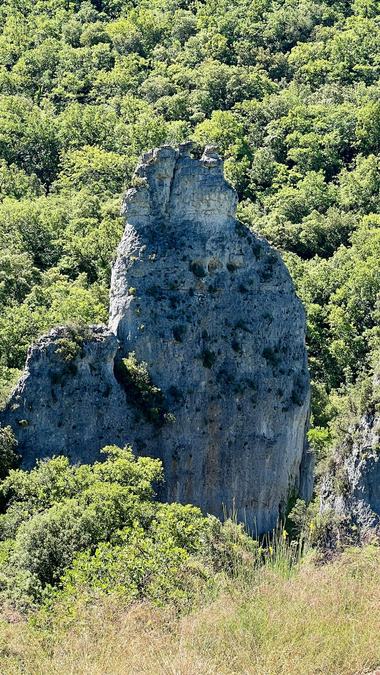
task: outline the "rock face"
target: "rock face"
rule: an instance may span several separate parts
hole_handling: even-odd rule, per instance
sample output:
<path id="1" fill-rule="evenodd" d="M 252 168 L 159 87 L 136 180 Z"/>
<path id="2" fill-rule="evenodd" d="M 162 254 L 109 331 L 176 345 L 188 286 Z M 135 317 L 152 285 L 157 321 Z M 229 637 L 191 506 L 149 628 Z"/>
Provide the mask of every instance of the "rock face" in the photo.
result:
<path id="1" fill-rule="evenodd" d="M 94 326 L 86 331 L 85 339 L 80 336 L 73 336 L 71 331 L 63 327 L 55 329 L 38 341 L 29 351 L 24 374 L 2 415 L 2 424 L 12 426 L 17 438 L 25 467 L 32 467 L 36 460 L 62 453 L 68 455 L 73 462 L 90 462 L 94 460 L 100 448 L 111 443 L 124 444 L 132 423 L 132 411 L 125 407 L 125 393 L 114 377 L 114 361 L 118 348 L 117 338 L 104 327 Z M 67 350 L 72 345 L 77 345 L 78 354 L 71 358 Z M 119 415 L 123 408 L 124 416 Z"/>
<path id="2" fill-rule="evenodd" d="M 336 450 L 333 469 L 323 480 L 321 492 L 321 512 L 331 510 L 337 515 L 343 529 L 354 525 L 360 539 L 365 540 L 370 536 L 376 535 L 380 536 L 380 416 L 374 405 L 371 410 L 367 410 L 362 416 L 357 424 L 351 426 L 344 441 Z M 380 383 L 380 379 L 374 386 L 378 388 Z"/>
<path id="3" fill-rule="evenodd" d="M 223 178 L 221 162 L 212 150 L 206 151 L 200 161 L 191 158 L 185 149 L 179 154 L 171 148 L 163 148 L 146 156 L 137 171 L 141 187 L 128 191 L 124 204 L 126 227 L 112 276 L 110 327 L 118 336 L 122 353 L 135 352 L 138 360 L 147 362 L 153 380 L 165 393 L 177 422 L 161 427 L 156 441 L 164 460 L 168 499 L 193 502 L 220 516 L 224 507 L 229 511 L 235 506 L 241 517 L 262 531 L 273 527 L 292 487 L 297 483 L 303 447 L 308 406 L 308 380 L 304 339 L 305 314 L 296 296 L 289 276 L 278 254 L 235 220 L 236 194 Z"/>
<path id="4" fill-rule="evenodd" d="M 44 338 L 30 351 L 25 374 L 15 392 L 1 421 L 14 427 L 26 464 L 38 457 L 63 451 L 80 462 L 95 459 L 100 448 L 108 443 L 131 443 L 137 453 L 158 456 L 163 460 L 166 480 L 162 498 L 197 504 L 205 511 L 221 516 L 233 510 L 258 534 L 274 527 L 294 489 L 307 498 L 311 489 L 309 458 L 304 448 L 309 404 L 309 385 L 305 346 L 305 316 L 286 269 L 277 253 L 235 219 L 237 195 L 223 177 L 222 162 L 213 149 L 208 147 L 200 160 L 191 157 L 189 144 L 179 148 L 164 147 L 144 156 L 123 205 L 126 226 L 112 274 L 109 331 L 98 327 L 82 339 L 80 351 L 71 362 L 71 371 L 61 378 L 60 368 L 67 369 L 60 346 L 63 328 Z"/>

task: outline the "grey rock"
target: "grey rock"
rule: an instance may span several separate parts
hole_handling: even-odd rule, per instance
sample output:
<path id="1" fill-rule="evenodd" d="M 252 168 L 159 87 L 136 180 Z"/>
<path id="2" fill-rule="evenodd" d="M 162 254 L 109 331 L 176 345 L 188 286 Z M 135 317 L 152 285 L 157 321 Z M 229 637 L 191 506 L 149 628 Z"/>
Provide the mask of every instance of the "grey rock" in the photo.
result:
<path id="1" fill-rule="evenodd" d="M 119 338 L 122 353 L 135 352 L 139 360 L 146 362 L 154 380 L 170 402 L 176 422 L 160 428 L 153 441 L 165 465 L 166 499 L 192 502 L 217 515 L 236 509 L 238 516 L 260 532 L 274 527 L 292 488 L 298 484 L 309 401 L 309 387 L 304 340 L 305 318 L 288 273 L 279 256 L 268 244 L 235 220 L 236 193 L 224 180 L 221 161 L 214 148 L 206 148 L 200 162 L 166 147 L 155 151 L 151 161 L 138 169 L 138 175 L 144 179 L 139 189 L 128 190 L 123 207 L 126 227 L 113 271 L 111 290 L 110 328 Z"/>
<path id="2" fill-rule="evenodd" d="M 380 536 L 380 415 L 375 409 L 365 411 L 358 423 L 352 424 L 343 442 L 336 448 L 333 467 L 323 479 L 321 489 L 321 512 L 332 511 L 342 523 L 344 527 L 354 525 L 358 527 L 358 537 L 363 540 L 374 535 Z"/>
<path id="3" fill-rule="evenodd" d="M 145 154 L 122 204 L 126 225 L 112 274 L 109 331 L 93 327 L 94 337 L 85 341 L 82 355 L 75 360 L 71 374 L 55 390 L 51 380 L 59 366 L 54 332 L 34 346 L 28 356 L 26 371 L 3 416 L 2 423 L 13 424 L 27 465 L 37 457 L 62 452 L 81 462 L 97 458 L 100 448 L 108 443 L 132 444 L 136 452 L 162 458 L 166 479 L 161 498 L 198 504 L 203 510 L 220 516 L 233 512 L 257 534 L 273 529 L 285 509 L 289 495 L 295 490 L 308 499 L 312 488 L 312 467 L 304 441 L 309 409 L 309 382 L 305 344 L 305 314 L 279 253 L 235 219 L 237 195 L 223 177 L 223 164 L 214 147 L 206 147 L 200 160 L 191 158 L 192 146 L 184 143 L 178 150 L 165 146 Z M 135 388 L 123 378 L 123 359 L 133 352 L 138 362 L 145 362 L 153 384 L 161 391 L 157 420 L 146 414 Z M 28 426 L 19 425 L 20 411 Z"/>
<path id="4" fill-rule="evenodd" d="M 63 341 L 72 340 L 71 331 L 64 327 L 58 327 L 42 338 L 29 349 L 24 373 L 1 417 L 2 425 L 10 425 L 15 432 L 23 459 L 24 467 L 29 468 L 34 465 L 36 460 L 54 455 L 65 454 L 74 462 L 90 462 L 99 457 L 99 449 L 110 443 L 125 444 L 132 421 L 131 411 L 125 407 L 125 393 L 114 377 L 114 361 L 118 346 L 117 338 L 105 326 L 93 326 L 88 329 L 86 338 L 80 346 L 78 357 L 71 359 L 65 358 Z M 124 418 L 119 414 L 124 409 Z"/>

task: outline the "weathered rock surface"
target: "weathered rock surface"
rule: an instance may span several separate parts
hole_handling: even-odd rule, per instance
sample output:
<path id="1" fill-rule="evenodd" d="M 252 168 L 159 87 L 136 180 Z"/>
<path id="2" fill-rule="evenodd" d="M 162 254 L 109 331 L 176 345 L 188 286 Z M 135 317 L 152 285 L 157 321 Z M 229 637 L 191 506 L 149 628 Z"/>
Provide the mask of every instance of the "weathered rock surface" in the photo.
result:
<path id="1" fill-rule="evenodd" d="M 341 521 L 343 528 L 354 525 L 358 537 L 363 540 L 376 534 L 380 537 L 380 416 L 374 405 L 362 415 L 358 423 L 352 425 L 341 445 L 336 449 L 333 468 L 323 481 L 321 491 L 321 512 L 332 510 Z M 373 385 L 378 388 L 380 381 L 376 381 Z"/>
<path id="2" fill-rule="evenodd" d="M 15 428 L 25 463 L 30 464 L 37 457 L 63 452 L 80 461 L 95 459 L 101 447 L 108 443 L 131 443 L 138 453 L 162 457 L 166 480 L 163 498 L 198 504 L 205 510 L 220 516 L 234 509 L 258 534 L 273 528 L 293 489 L 308 497 L 311 489 L 309 458 L 304 450 L 309 401 L 309 385 L 305 346 L 305 316 L 286 269 L 277 253 L 235 219 L 236 193 L 224 179 L 221 160 L 210 147 L 200 160 L 191 157 L 188 145 L 179 148 L 164 147 L 145 155 L 136 173 L 135 186 L 127 192 L 123 208 L 126 225 L 113 271 L 110 302 L 110 331 L 93 327 L 93 338 L 87 337 L 67 374 L 67 364 L 57 350 L 58 331 L 43 339 L 30 351 L 25 374 L 1 419 Z M 134 352 L 138 363 L 145 361 L 152 381 L 161 391 L 159 420 L 146 413 L 130 381 L 123 376 L 123 358 Z"/>
<path id="3" fill-rule="evenodd" d="M 1 417 L 3 425 L 9 424 L 14 429 L 25 466 L 32 467 L 37 459 L 64 453 L 74 462 L 92 462 L 98 455 L 99 449 L 112 442 L 124 445 L 132 423 L 132 412 L 125 404 L 125 393 L 114 377 L 114 361 L 118 348 L 118 338 L 104 327 L 95 326 L 89 328 L 85 339 L 78 346 L 78 354 L 73 360 L 65 356 L 66 340 L 72 342 L 72 333 L 63 327 L 55 329 L 38 341 L 29 351 L 24 374 L 12 396 L 7 408 Z"/>
<path id="4" fill-rule="evenodd" d="M 263 530 L 273 527 L 290 491 L 298 481 L 308 407 L 308 380 L 304 339 L 304 313 L 286 269 L 277 253 L 235 220 L 236 194 L 223 178 L 221 161 L 211 149 L 198 161 L 169 147 L 146 156 L 137 171 L 141 185 L 127 193 L 124 205 L 126 226 L 112 277 L 110 326 L 119 338 L 122 352 L 135 351 L 138 360 L 146 361 L 153 379 L 169 399 L 177 422 L 161 427 L 156 441 L 165 465 L 168 498 L 200 504 L 207 510 L 221 515 L 223 506 L 228 510 L 235 505 L 240 515 Z"/>

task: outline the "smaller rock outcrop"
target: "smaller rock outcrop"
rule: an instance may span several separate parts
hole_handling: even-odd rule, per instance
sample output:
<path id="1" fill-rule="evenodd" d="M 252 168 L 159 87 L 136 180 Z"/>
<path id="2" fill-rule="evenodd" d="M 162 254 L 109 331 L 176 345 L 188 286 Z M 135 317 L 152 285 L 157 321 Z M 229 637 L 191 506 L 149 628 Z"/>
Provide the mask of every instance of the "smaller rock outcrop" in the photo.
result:
<path id="1" fill-rule="evenodd" d="M 11 426 L 14 430 L 23 459 L 23 464 L 26 468 L 34 466 L 35 460 L 64 453 L 74 462 L 91 462 L 97 458 L 100 448 L 110 443 L 125 444 L 132 425 L 132 413 L 125 405 L 125 394 L 114 375 L 114 361 L 118 348 L 117 337 L 103 326 L 91 326 L 83 330 L 61 327 L 55 329 L 35 343 L 29 350 L 24 373 L 12 395 L 6 410 L 1 413 L 2 424 Z"/>
<path id="2" fill-rule="evenodd" d="M 333 459 L 333 466 L 329 473 L 323 478 L 321 489 L 321 508 L 322 514 L 330 511 L 336 516 L 337 526 L 342 530 L 343 534 L 347 533 L 351 536 L 354 531 L 355 537 L 363 541 L 374 536 L 380 536 L 380 415 L 375 404 L 371 401 L 366 412 L 362 414 L 358 422 L 351 424 L 343 440 L 336 449 Z M 374 392 L 380 383 L 375 377 L 374 384 Z"/>

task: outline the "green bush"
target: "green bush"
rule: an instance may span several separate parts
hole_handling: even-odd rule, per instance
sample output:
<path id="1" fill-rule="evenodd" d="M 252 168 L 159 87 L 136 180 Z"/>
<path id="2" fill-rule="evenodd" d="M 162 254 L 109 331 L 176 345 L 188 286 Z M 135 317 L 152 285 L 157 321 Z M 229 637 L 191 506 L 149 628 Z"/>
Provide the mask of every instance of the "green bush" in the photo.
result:
<path id="1" fill-rule="evenodd" d="M 125 390 L 127 396 L 132 404 L 136 405 L 149 422 L 158 426 L 175 421 L 175 417 L 168 411 L 161 389 L 154 385 L 145 362 L 138 362 L 135 353 L 131 352 L 127 357 L 123 358 L 115 364 L 115 375 Z"/>
<path id="2" fill-rule="evenodd" d="M 58 596 L 70 599 L 82 594 L 117 593 L 127 601 L 148 598 L 158 603 L 171 602 L 185 604 L 213 583 L 215 571 L 231 575 L 247 556 L 254 560 L 255 545 L 241 527 L 230 522 L 224 525 L 215 518 L 205 517 L 197 507 L 174 504 L 161 504 L 155 500 L 154 486 L 163 479 L 160 461 L 149 458 L 135 458 L 129 448 L 106 447 L 107 460 L 90 465 L 72 466 L 64 456 L 41 462 L 32 471 L 12 470 L 2 483 L 1 491 L 5 507 L 0 519 L 1 550 L 0 559 L 0 600 L 10 602 L 24 609 Z"/>
<path id="3" fill-rule="evenodd" d="M 58 345 L 56 352 L 66 363 L 70 363 L 83 353 L 83 346 L 85 341 L 91 339 L 91 332 L 89 328 L 85 326 L 75 325 L 67 325 L 65 328 L 65 335 L 57 340 L 56 344 Z"/>
<path id="4" fill-rule="evenodd" d="M 11 469 L 14 469 L 17 465 L 19 461 L 19 456 L 17 452 L 17 442 L 12 429 L 9 427 L 0 428 L 0 480 L 4 479 Z"/>

